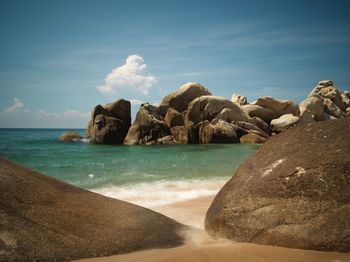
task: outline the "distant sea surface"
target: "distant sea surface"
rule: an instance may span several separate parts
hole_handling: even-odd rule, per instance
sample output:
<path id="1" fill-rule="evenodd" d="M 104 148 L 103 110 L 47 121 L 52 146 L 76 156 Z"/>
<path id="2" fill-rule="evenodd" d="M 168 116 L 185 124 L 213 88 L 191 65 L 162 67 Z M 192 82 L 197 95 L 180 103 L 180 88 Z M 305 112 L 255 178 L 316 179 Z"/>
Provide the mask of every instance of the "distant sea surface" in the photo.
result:
<path id="1" fill-rule="evenodd" d="M 228 180 L 243 161 L 258 148 L 258 146 L 241 144 L 178 145 L 138 146 L 95 145 L 81 142 L 62 142 L 57 139 L 62 133 L 69 130 L 61 129 L 0 129 L 0 155 L 50 176 L 82 188 L 149 207 L 162 205 L 203 196 L 215 194 L 220 187 Z M 79 134 L 85 135 L 85 129 L 75 129 Z"/>

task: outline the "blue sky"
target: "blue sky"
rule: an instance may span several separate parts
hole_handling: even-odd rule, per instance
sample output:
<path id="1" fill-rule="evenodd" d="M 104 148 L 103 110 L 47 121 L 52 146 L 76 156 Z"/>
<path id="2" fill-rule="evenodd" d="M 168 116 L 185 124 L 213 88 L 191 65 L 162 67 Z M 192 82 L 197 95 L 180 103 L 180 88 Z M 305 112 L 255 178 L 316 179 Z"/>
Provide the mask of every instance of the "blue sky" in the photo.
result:
<path id="1" fill-rule="evenodd" d="M 340 90 L 350 90 L 350 1 L 196 1 L 105 1 L 29 1 L 1 0 L 0 7 L 0 127 L 85 127 L 91 110 L 96 104 L 102 104 L 122 97 L 133 101 L 133 116 L 138 109 L 140 100 L 158 104 L 162 97 L 189 81 L 197 81 L 207 87 L 213 94 L 230 98 L 233 93 L 245 94 L 251 102 L 260 96 L 266 95 L 301 102 L 320 79 L 333 79 Z"/>

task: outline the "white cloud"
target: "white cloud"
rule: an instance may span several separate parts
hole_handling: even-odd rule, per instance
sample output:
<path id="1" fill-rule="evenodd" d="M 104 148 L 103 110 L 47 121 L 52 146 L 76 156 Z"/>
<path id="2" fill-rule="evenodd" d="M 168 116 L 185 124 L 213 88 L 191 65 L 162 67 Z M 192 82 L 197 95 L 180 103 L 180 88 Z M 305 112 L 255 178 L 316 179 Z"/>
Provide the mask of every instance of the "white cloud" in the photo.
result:
<path id="1" fill-rule="evenodd" d="M 14 99 L 14 103 L 13 105 L 9 107 L 4 109 L 4 111 L 9 113 L 14 112 L 16 112 L 20 110 L 24 107 L 24 105 L 21 101 L 21 100 L 16 97 Z"/>
<path id="2" fill-rule="evenodd" d="M 144 62 L 144 60 L 141 56 L 135 55 L 131 55 L 127 57 L 125 64 L 113 69 L 112 72 L 108 74 L 105 80 L 105 85 L 97 87 L 98 91 L 103 94 L 112 94 L 119 93 L 122 91 L 133 91 L 140 92 L 144 95 L 148 95 L 150 90 L 157 82 L 156 78 L 147 71 L 147 66 Z"/>

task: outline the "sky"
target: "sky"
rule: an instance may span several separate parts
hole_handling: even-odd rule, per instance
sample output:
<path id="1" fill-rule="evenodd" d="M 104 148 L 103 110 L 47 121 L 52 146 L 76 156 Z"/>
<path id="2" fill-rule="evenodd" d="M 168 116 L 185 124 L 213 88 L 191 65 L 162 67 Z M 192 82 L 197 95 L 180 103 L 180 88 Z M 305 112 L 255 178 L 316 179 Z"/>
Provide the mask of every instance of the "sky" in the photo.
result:
<path id="1" fill-rule="evenodd" d="M 130 0 L 126 1 L 113 0 L 35 1 L 0 0 L 0 127 L 47 128 L 71 128 L 86 127 L 92 108 L 98 104 L 104 104 L 120 98 L 132 101 L 132 115 L 134 116 L 142 102 L 158 104 L 165 95 L 174 91 L 187 82 L 196 81 L 208 88 L 213 94 L 230 99 L 233 93 L 245 95 L 251 102 L 264 95 L 282 99 L 292 99 L 299 103 L 304 100 L 319 80 L 332 79 L 340 90 L 350 90 L 350 1 L 327 1 L 251 1 L 225 1 L 221 0 L 205 1 Z"/>

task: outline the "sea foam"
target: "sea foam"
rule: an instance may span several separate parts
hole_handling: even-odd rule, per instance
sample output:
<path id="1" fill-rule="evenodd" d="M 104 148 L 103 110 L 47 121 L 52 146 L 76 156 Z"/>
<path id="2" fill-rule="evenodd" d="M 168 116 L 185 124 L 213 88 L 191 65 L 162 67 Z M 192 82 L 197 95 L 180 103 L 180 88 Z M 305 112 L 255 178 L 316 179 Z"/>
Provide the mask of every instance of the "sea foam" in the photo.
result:
<path id="1" fill-rule="evenodd" d="M 168 180 L 163 180 L 152 182 L 128 185 L 114 186 L 113 185 L 95 189 L 91 191 L 110 197 L 129 202 L 149 208 L 172 204 L 174 203 L 202 197 L 215 195 L 222 187 L 227 182 L 229 178 L 219 177 L 221 178 L 212 178 L 204 180 L 203 179 L 183 180 L 170 181 Z"/>

